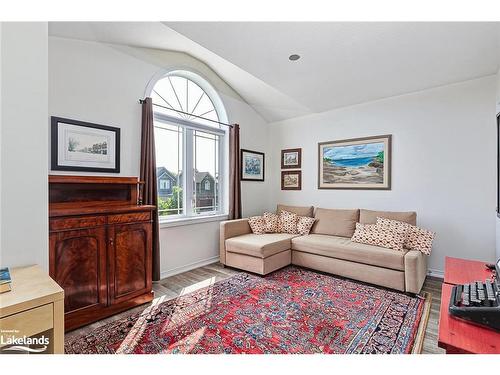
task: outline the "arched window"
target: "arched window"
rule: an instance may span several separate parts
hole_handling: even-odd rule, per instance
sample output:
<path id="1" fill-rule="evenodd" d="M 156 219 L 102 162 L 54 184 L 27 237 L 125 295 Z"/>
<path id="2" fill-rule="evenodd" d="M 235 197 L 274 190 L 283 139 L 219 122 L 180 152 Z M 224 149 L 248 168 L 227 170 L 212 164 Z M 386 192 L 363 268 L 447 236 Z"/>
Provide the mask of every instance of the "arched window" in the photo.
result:
<path id="1" fill-rule="evenodd" d="M 155 107 L 155 111 L 186 120 L 213 126 L 218 126 L 215 121 L 220 121 L 217 111 L 213 102 L 210 97 L 198 84 L 182 75 L 178 75 L 170 74 L 157 82 L 151 94 L 152 99 L 154 104 L 162 105 Z"/>
<path id="2" fill-rule="evenodd" d="M 168 196 L 159 195 L 159 214 L 162 221 L 184 217 L 204 216 L 224 213 L 221 198 L 224 192 L 224 180 L 221 168 L 227 162 L 221 163 L 227 155 L 224 151 L 226 128 L 218 123 L 227 121 L 226 114 L 220 98 L 208 82 L 194 73 L 186 71 L 172 71 L 155 82 L 150 95 L 153 100 L 155 127 L 156 158 L 158 170 L 166 169 L 173 180 L 171 192 Z M 213 176 L 215 184 L 212 190 L 209 181 L 202 181 L 206 176 Z M 203 192 L 203 196 L 198 196 L 197 192 Z"/>

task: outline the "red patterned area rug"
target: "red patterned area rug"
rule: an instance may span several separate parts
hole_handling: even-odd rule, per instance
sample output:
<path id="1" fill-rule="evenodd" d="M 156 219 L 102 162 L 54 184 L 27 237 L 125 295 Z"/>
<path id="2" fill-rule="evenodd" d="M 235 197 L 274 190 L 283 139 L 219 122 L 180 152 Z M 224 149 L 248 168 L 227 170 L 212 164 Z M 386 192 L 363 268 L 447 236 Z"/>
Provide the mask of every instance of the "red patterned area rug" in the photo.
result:
<path id="1" fill-rule="evenodd" d="M 145 354 L 168 353 L 249 353 L 272 353 L 276 354 L 297 353 L 411 353 L 414 346 L 424 310 L 425 299 L 418 296 L 414 297 L 398 292 L 295 267 L 288 267 L 264 277 L 241 273 L 194 292 L 149 307 L 143 312 L 107 324 L 86 335 L 77 337 L 65 344 L 66 353 L 107 354 L 116 353 Z"/>

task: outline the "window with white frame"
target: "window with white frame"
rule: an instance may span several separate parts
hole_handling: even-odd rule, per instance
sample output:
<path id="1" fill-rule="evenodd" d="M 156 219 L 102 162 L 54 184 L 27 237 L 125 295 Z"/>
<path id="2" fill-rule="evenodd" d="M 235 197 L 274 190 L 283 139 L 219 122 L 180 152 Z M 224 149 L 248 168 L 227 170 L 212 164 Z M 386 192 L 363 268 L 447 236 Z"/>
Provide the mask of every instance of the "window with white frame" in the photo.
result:
<path id="1" fill-rule="evenodd" d="M 223 168 L 226 164 L 224 160 L 224 151 L 226 128 L 220 125 L 219 109 L 214 104 L 214 93 L 209 94 L 202 87 L 204 82 L 198 76 L 195 82 L 193 73 L 186 72 L 173 72 L 160 79 L 155 85 L 151 94 L 153 101 L 157 168 L 165 168 L 174 179 L 168 192 L 159 191 L 158 201 L 160 220 L 165 221 L 173 219 L 208 216 L 224 213 L 223 202 L 224 187 Z"/>
<path id="2" fill-rule="evenodd" d="M 160 189 L 162 190 L 166 190 L 170 189 L 170 180 L 165 178 L 161 178 L 159 182 L 160 182 Z"/>

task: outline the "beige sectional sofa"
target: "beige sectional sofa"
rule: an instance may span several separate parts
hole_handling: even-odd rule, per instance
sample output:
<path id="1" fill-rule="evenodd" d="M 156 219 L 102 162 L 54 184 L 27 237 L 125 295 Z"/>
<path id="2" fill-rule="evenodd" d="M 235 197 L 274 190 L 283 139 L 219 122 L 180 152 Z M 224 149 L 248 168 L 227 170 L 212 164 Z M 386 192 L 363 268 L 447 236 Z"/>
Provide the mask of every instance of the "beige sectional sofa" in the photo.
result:
<path id="1" fill-rule="evenodd" d="M 220 260 L 222 264 L 255 273 L 264 275 L 291 264 L 305 267 L 406 292 L 419 293 L 427 273 L 427 256 L 418 251 L 412 250 L 402 252 L 386 248 L 352 242 L 350 239 L 355 229 L 356 222 L 367 224 L 375 223 L 377 216 L 405 222 L 416 226 L 416 212 L 394 212 L 359 209 L 347 210 L 316 208 L 278 205 L 277 211 L 286 210 L 302 216 L 316 217 L 316 221 L 309 235 L 303 236 L 277 233 L 261 234 L 253 234 L 246 219 L 223 221 L 220 226 Z"/>

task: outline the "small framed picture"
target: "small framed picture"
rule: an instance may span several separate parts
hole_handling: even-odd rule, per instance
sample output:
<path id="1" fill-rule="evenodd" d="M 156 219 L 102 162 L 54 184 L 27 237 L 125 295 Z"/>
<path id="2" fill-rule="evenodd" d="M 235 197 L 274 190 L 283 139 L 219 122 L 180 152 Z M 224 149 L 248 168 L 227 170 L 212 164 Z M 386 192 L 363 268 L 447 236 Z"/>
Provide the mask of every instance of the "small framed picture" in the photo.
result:
<path id="1" fill-rule="evenodd" d="M 281 174 L 281 190 L 301 190 L 301 171 L 282 171 Z"/>
<path id="2" fill-rule="evenodd" d="M 241 149 L 241 181 L 264 181 L 265 173 L 265 154 L 261 152 L 253 151 L 249 150 Z"/>
<path id="3" fill-rule="evenodd" d="M 76 171 L 120 173 L 120 129 L 118 128 L 58 117 L 51 117 L 51 170 Z"/>
<path id="4" fill-rule="evenodd" d="M 284 169 L 294 169 L 301 168 L 301 148 L 297 148 L 293 149 L 285 149 L 281 151 L 281 168 Z"/>

